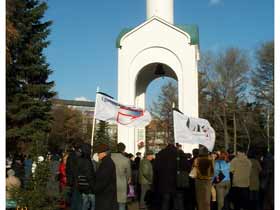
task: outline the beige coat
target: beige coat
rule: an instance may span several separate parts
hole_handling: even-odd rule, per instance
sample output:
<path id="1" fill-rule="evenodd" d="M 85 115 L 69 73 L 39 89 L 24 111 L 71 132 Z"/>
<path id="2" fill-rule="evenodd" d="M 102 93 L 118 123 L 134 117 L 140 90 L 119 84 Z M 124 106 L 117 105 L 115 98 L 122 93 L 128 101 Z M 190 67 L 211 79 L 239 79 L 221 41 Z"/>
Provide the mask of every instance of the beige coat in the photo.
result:
<path id="1" fill-rule="evenodd" d="M 131 177 L 131 169 L 130 160 L 120 153 L 112 153 L 111 156 L 116 168 L 117 186 L 117 199 L 118 203 L 126 203 L 127 201 L 127 189 L 128 181 Z"/>
<path id="2" fill-rule="evenodd" d="M 19 178 L 18 178 L 14 176 L 8 176 L 10 177 L 6 178 L 6 199 L 11 199 L 11 193 L 10 191 L 14 188 L 19 188 L 21 186 L 21 182 L 20 182 Z"/>
<path id="3" fill-rule="evenodd" d="M 248 159 L 246 155 L 242 154 L 238 154 L 230 163 L 230 170 L 233 174 L 233 182 L 232 186 L 235 187 L 249 187 L 250 181 L 250 176 L 252 164 L 250 160 Z"/>

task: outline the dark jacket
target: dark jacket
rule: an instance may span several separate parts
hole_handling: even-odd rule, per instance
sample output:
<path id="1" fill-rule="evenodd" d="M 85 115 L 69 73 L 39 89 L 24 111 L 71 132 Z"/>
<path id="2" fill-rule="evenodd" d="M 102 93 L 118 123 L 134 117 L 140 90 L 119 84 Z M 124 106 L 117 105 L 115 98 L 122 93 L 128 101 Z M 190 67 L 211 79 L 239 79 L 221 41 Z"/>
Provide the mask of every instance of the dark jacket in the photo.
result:
<path id="1" fill-rule="evenodd" d="M 68 158 L 67 157 L 66 168 L 66 175 L 67 185 L 70 186 L 74 186 L 74 179 L 76 173 L 77 175 L 77 168 L 75 167 L 77 164 L 77 162 L 78 156 L 77 156 L 75 151 L 74 150 L 70 152 Z"/>
<path id="2" fill-rule="evenodd" d="M 15 172 L 15 176 L 19 178 L 22 184 L 24 182 L 25 172 L 23 164 L 21 164 L 17 162 L 15 162 L 12 166 L 12 168 Z"/>
<path id="3" fill-rule="evenodd" d="M 164 149 L 162 150 L 158 153 L 154 162 L 154 176 L 155 178 L 154 181 L 155 190 L 161 193 L 172 193 L 176 192 L 176 166 L 177 150 L 175 146 L 173 145 L 169 145 Z"/>
<path id="4" fill-rule="evenodd" d="M 134 161 L 134 164 L 132 169 L 135 170 L 139 170 L 140 163 L 141 159 L 140 157 L 136 157 Z"/>
<path id="5" fill-rule="evenodd" d="M 81 147 L 81 155 L 77 160 L 77 176 L 82 175 L 82 176 L 86 176 L 89 183 L 90 188 L 83 193 L 89 194 L 87 193 L 93 193 L 95 180 L 95 172 L 93 164 L 90 157 L 91 151 L 91 146 L 88 144 L 82 144 Z M 74 177 L 77 179 L 78 179 L 78 177 Z"/>
<path id="6" fill-rule="evenodd" d="M 179 150 L 178 153 L 179 159 L 180 157 L 179 165 L 178 169 L 181 171 L 187 171 L 189 173 L 191 170 L 192 165 L 191 164 L 187 157 L 187 155 L 181 150 Z"/>
<path id="7" fill-rule="evenodd" d="M 117 210 L 118 208 L 117 199 L 116 178 L 116 169 L 114 163 L 109 155 L 105 157 L 104 157 L 96 172 L 96 181 L 94 186 L 94 190 L 96 198 L 96 210 Z"/>

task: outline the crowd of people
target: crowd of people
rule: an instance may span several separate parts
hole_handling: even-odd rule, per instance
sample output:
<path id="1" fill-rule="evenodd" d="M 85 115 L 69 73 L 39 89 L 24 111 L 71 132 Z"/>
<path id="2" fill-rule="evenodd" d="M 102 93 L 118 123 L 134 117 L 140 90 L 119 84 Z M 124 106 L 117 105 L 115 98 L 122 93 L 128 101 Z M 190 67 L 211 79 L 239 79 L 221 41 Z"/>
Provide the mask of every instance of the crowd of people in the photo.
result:
<path id="1" fill-rule="evenodd" d="M 29 156 L 20 155 L 8 156 L 6 160 L 7 177 L 6 182 L 6 200 L 12 199 L 10 192 L 12 188 L 23 188 L 27 185 L 28 181 L 36 169 L 36 165 L 43 161 L 49 161 L 51 175 L 47 187 L 48 194 L 54 196 L 62 194 L 59 204 L 60 209 L 81 210 L 127 210 L 130 203 L 137 203 L 138 208 L 142 210 L 262 210 L 274 210 L 274 160 L 272 154 L 259 155 L 252 150 L 246 153 L 242 149 L 238 150 L 236 155 L 228 151 L 209 152 L 206 147 L 202 146 L 198 149 L 193 149 L 192 154 L 184 152 L 180 144 L 169 144 L 155 155 L 152 151 L 147 150 L 142 158 L 139 152 L 135 155 L 126 153 L 124 143 L 118 143 L 116 152 L 110 152 L 109 146 L 105 144 L 99 144 L 93 153 L 90 144 L 83 143 L 74 146 L 60 155 L 49 153 L 44 159 L 41 155 L 35 163 Z"/>

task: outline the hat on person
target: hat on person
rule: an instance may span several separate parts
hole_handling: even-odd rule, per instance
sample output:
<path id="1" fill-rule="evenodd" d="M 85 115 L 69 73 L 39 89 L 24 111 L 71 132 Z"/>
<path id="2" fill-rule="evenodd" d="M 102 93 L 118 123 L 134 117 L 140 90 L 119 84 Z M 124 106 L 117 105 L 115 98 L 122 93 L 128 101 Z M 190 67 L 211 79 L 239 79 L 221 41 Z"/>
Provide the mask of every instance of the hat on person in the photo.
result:
<path id="1" fill-rule="evenodd" d="M 105 152 L 109 150 L 109 146 L 103 143 L 99 144 L 96 148 L 96 152 L 99 153 Z"/>
<path id="2" fill-rule="evenodd" d="M 10 178 L 10 176 L 14 176 L 15 175 L 15 171 L 13 169 L 9 169 L 7 172 L 7 174 Z"/>
<path id="3" fill-rule="evenodd" d="M 120 143 L 117 144 L 117 148 L 118 152 L 124 152 L 126 147 L 125 144 L 120 142 Z"/>
<path id="4" fill-rule="evenodd" d="M 199 155 L 202 156 L 207 156 L 209 153 L 208 149 L 206 147 L 202 146 L 203 147 L 199 148 Z"/>
<path id="5" fill-rule="evenodd" d="M 243 147 L 238 147 L 237 150 L 237 152 L 244 153 L 246 153 L 246 149 Z"/>
<path id="6" fill-rule="evenodd" d="M 154 152 L 150 150 L 148 150 L 145 152 L 145 156 L 152 155 L 154 155 Z"/>

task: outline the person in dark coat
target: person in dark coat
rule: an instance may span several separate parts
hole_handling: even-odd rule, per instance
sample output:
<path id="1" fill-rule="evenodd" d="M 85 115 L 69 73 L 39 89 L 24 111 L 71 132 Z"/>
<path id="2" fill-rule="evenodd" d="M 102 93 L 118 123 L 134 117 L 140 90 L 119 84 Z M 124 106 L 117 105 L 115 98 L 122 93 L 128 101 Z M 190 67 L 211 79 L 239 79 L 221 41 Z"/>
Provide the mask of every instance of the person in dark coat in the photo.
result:
<path id="1" fill-rule="evenodd" d="M 118 210 L 117 196 L 116 181 L 116 170 L 115 165 L 109 154 L 109 149 L 108 145 L 104 144 L 99 144 L 96 149 L 97 154 L 98 152 L 98 157 L 101 162 L 96 172 L 96 181 L 94 186 L 94 190 L 96 199 L 96 210 Z"/>
<path id="2" fill-rule="evenodd" d="M 77 177 L 78 171 L 77 172 L 78 159 L 81 155 L 81 153 L 79 151 L 80 145 L 78 144 L 74 145 L 71 150 L 67 159 L 66 166 L 66 174 L 67 186 L 70 196 L 69 194 L 70 200 L 70 209 L 73 210 L 80 210 L 82 207 L 82 196 L 79 192 L 76 185 L 75 181 L 75 177 Z"/>
<path id="3" fill-rule="evenodd" d="M 74 182 L 74 178 L 76 173 L 76 170 L 74 166 L 77 165 L 77 158 L 78 160 L 77 152 L 80 145 L 76 144 L 77 145 L 73 145 L 71 149 L 70 148 L 69 153 L 66 164 L 66 169 L 67 185 L 69 186 L 73 186 Z"/>
<path id="4" fill-rule="evenodd" d="M 262 208 L 265 210 L 274 209 L 274 158 L 272 154 L 270 153 L 266 153 L 263 159 L 262 163 L 262 167 L 263 169 L 261 175 L 261 181 L 260 186 L 262 194 L 262 198 L 261 207 Z"/>
<path id="5" fill-rule="evenodd" d="M 26 157 L 23 163 L 24 163 L 24 169 L 25 173 L 24 182 L 24 186 L 27 186 L 28 181 L 29 182 L 32 172 L 32 160 L 29 154 L 27 157 L 26 155 Z"/>
<path id="6" fill-rule="evenodd" d="M 178 150 L 178 155 L 180 159 L 179 166 L 178 170 L 179 169 L 181 171 L 185 171 L 189 174 L 191 170 L 192 166 L 189 159 L 188 160 L 188 155 L 183 152 L 183 150 Z M 188 210 L 192 208 L 192 203 L 191 196 L 192 192 L 190 186 L 182 189 L 178 189 L 177 191 L 181 191 L 183 196 L 182 200 L 183 200 L 184 209 L 188 209 Z M 188 184 L 190 185 L 190 183 Z"/>
<path id="7" fill-rule="evenodd" d="M 15 175 L 15 176 L 19 178 L 21 183 L 23 184 L 24 183 L 25 173 L 23 162 L 23 156 L 21 155 L 15 155 L 14 160 L 12 166 L 13 171 L 14 169 Z"/>
<path id="8" fill-rule="evenodd" d="M 132 170 L 133 176 L 135 177 L 134 180 L 136 181 L 135 185 L 135 189 L 137 196 L 137 200 L 140 201 L 141 189 L 141 185 L 139 183 L 138 179 L 140 162 L 141 160 L 141 153 L 139 152 L 136 153 L 136 158 L 134 160 L 134 164 Z"/>
<path id="9" fill-rule="evenodd" d="M 95 172 L 93 164 L 91 160 L 91 145 L 87 143 L 84 143 L 80 145 L 79 151 L 81 155 L 77 160 L 77 177 L 76 177 L 78 185 L 78 190 L 81 195 L 82 199 L 82 209 L 80 210 L 94 210 L 95 208 L 95 198 L 93 193 L 94 189 L 95 176 Z"/>
<path id="10" fill-rule="evenodd" d="M 154 162 L 154 178 L 155 176 L 154 182 L 155 190 L 160 194 L 161 200 L 161 210 L 169 210 L 172 204 L 176 205 L 178 209 L 182 209 L 182 199 L 177 196 L 176 182 L 177 160 L 177 149 L 173 144 L 169 144 L 169 145 L 158 153 Z"/>
<path id="11" fill-rule="evenodd" d="M 139 170 L 140 163 L 141 159 L 141 154 L 142 153 L 138 152 L 136 153 L 136 157 L 134 161 L 135 165 L 135 169 L 138 170 Z"/>

